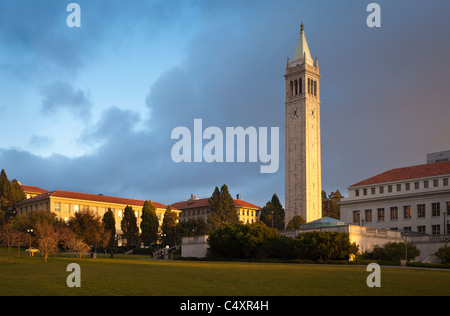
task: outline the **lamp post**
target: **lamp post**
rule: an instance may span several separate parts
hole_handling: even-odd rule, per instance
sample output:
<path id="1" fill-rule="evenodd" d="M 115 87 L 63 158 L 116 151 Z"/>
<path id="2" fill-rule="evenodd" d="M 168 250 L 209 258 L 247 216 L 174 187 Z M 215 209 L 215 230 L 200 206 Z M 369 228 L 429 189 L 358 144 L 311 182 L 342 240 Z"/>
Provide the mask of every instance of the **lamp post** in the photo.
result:
<path id="1" fill-rule="evenodd" d="M 31 234 L 33 233 L 33 229 L 29 228 L 31 229 L 27 229 L 27 233 L 29 234 L 29 256 L 33 256 L 33 254 L 31 248 Z"/>

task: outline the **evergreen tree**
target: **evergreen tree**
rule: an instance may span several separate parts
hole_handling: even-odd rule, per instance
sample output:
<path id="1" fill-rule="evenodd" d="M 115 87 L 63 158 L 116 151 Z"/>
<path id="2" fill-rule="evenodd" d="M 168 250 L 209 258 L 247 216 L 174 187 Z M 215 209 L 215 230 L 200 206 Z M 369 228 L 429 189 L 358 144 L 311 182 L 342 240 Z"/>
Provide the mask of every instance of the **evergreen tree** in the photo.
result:
<path id="1" fill-rule="evenodd" d="M 141 229 L 141 237 L 142 241 L 145 246 L 150 246 L 157 241 L 158 237 L 158 233 L 159 223 L 156 213 L 156 209 L 151 201 L 145 201 L 143 206 L 141 218 L 142 220 L 140 225 Z"/>
<path id="2" fill-rule="evenodd" d="M 15 204 L 21 201 L 26 198 L 26 197 L 19 182 L 15 179 L 11 181 L 9 181 L 4 168 L 0 173 L 0 213 L 0 218 L 6 220 L 10 217 L 15 216 Z"/>
<path id="3" fill-rule="evenodd" d="M 105 230 L 105 225 L 101 221 L 99 217 L 94 215 L 91 210 L 83 210 L 74 214 L 76 215 L 70 218 L 68 222 L 69 227 L 81 241 L 90 246 L 105 246 L 108 242 L 110 238 L 110 231 Z"/>
<path id="4" fill-rule="evenodd" d="M 126 241 L 126 242 L 128 249 L 130 249 L 134 246 L 138 246 L 139 234 L 139 229 L 137 225 L 137 219 L 133 210 L 132 207 L 127 205 L 125 208 L 123 215 L 123 218 L 121 222 L 121 228 L 123 233 L 122 236 Z"/>
<path id="5" fill-rule="evenodd" d="M 289 222 L 286 228 L 287 229 L 299 229 L 301 225 L 306 223 L 305 219 L 302 217 L 298 215 L 295 215 Z"/>
<path id="6" fill-rule="evenodd" d="M 172 211 L 171 207 L 168 205 L 165 212 L 163 221 L 162 226 L 162 231 L 164 235 L 165 233 L 165 242 L 171 246 L 176 246 L 179 240 L 178 241 L 177 227 L 181 229 L 181 227 L 178 227 L 177 223 L 178 219 L 178 217 L 177 213 Z"/>
<path id="7" fill-rule="evenodd" d="M 115 218 L 111 208 L 108 208 L 108 210 L 103 216 L 103 217 L 102 221 L 105 227 L 106 231 L 110 232 L 110 238 L 108 244 L 109 248 L 115 248 L 116 243 L 115 242 L 116 231 L 115 226 L 116 226 L 115 222 Z"/>
<path id="8" fill-rule="evenodd" d="M 209 201 L 209 204 L 211 212 L 210 216 L 208 218 L 208 223 L 211 227 L 212 230 L 218 229 L 222 223 L 234 224 L 239 222 L 239 219 L 234 201 L 229 192 L 228 187 L 224 184 L 221 188 L 219 193 L 217 186 L 212 196 Z"/>
<path id="9" fill-rule="evenodd" d="M 271 201 L 267 202 L 265 206 L 261 210 L 260 220 L 265 223 L 268 227 L 275 228 L 279 230 L 283 230 L 284 228 L 285 212 L 276 194 L 274 194 Z"/>
<path id="10" fill-rule="evenodd" d="M 339 202 L 343 197 L 338 189 L 336 192 L 332 192 L 327 196 L 326 192 L 322 190 L 322 213 L 324 217 L 329 217 L 337 219 L 340 219 L 340 207 Z"/>

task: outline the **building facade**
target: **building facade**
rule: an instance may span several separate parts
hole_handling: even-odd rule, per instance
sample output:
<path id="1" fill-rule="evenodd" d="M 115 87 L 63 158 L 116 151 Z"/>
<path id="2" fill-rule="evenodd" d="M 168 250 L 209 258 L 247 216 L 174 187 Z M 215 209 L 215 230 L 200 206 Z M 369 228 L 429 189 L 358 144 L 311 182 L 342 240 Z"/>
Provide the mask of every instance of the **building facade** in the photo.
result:
<path id="1" fill-rule="evenodd" d="M 285 121 L 286 125 L 285 170 L 285 209 L 286 213 L 285 220 L 286 224 L 296 215 L 300 215 L 308 222 L 318 219 L 322 217 L 321 184 L 321 148 L 320 125 L 320 76 L 317 57 L 313 62 L 302 25 L 299 38 L 292 64 L 288 57 L 285 76 L 286 82 Z"/>
<path id="2" fill-rule="evenodd" d="M 54 213 L 58 218 L 67 222 L 73 215 L 82 210 L 90 210 L 93 214 L 101 218 L 110 208 L 113 213 L 115 218 L 117 234 L 121 234 L 121 222 L 123 218 L 123 213 L 126 206 L 131 206 L 137 219 L 138 228 L 140 226 L 142 210 L 145 201 L 140 200 L 123 198 L 100 195 L 80 193 L 57 190 L 55 191 L 47 192 L 27 199 L 20 202 L 16 205 L 17 214 L 27 214 L 33 211 L 46 211 Z M 157 202 L 152 202 L 156 209 L 156 213 L 161 227 L 167 206 Z M 179 210 L 172 208 L 173 211 L 179 214 Z"/>
<path id="3" fill-rule="evenodd" d="M 211 212 L 209 205 L 209 198 L 205 198 L 199 199 L 192 194 L 190 200 L 175 203 L 170 206 L 173 207 L 181 211 L 180 216 L 180 221 L 187 221 L 191 219 L 201 219 L 206 222 Z M 238 216 L 240 221 L 244 223 L 253 223 L 259 220 L 260 211 L 260 207 L 245 201 L 241 200 L 239 195 L 237 199 L 233 199 L 235 204 Z"/>
<path id="4" fill-rule="evenodd" d="M 438 236 L 450 234 L 450 187 L 449 183 L 450 175 L 450 162 L 440 162 L 402 168 L 393 169 L 357 183 L 348 187 L 348 198 L 344 198 L 340 203 L 341 221 L 358 225 L 391 230 L 398 230 L 411 231 Z"/>

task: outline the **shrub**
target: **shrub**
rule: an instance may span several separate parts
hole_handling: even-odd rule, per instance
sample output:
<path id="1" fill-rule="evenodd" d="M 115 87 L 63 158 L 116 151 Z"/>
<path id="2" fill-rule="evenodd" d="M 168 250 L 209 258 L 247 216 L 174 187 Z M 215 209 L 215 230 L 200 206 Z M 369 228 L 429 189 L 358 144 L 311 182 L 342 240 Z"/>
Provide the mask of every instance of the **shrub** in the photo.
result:
<path id="1" fill-rule="evenodd" d="M 440 260 L 441 258 L 442 263 L 450 263 L 450 246 L 446 245 L 438 249 L 438 250 L 435 254 Z"/>
<path id="2" fill-rule="evenodd" d="M 320 232 L 314 231 L 312 232 L 302 233 L 297 236 L 295 240 L 296 257 L 313 260 L 348 260 L 351 255 L 357 255 L 359 247 L 354 243 L 350 243 L 349 235 L 347 233 L 337 232 Z"/>
<path id="3" fill-rule="evenodd" d="M 393 242 L 389 242 L 381 246 L 376 245 L 371 253 L 367 253 L 366 256 L 367 259 L 379 260 L 392 261 L 397 261 L 405 259 L 405 242 L 399 242 L 397 243 Z M 407 243 L 407 250 L 408 262 L 414 259 L 420 255 L 420 252 L 416 246 L 410 243 Z"/>

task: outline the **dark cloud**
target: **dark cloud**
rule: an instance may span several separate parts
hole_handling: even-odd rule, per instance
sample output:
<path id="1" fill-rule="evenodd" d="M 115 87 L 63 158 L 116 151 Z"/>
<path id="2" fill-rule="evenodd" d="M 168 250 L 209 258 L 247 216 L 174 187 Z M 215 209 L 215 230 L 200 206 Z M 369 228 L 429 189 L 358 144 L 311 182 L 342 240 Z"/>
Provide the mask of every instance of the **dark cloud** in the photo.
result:
<path id="1" fill-rule="evenodd" d="M 7 172 L 24 183 L 51 189 L 63 189 L 92 193 L 99 193 L 171 203 L 189 198 L 191 192 L 201 197 L 209 196 L 215 187 L 226 183 L 234 194 L 240 193 L 245 200 L 262 206 L 276 192 L 284 202 L 284 75 L 287 56 L 292 59 L 298 37 L 300 21 L 304 21 L 307 40 L 313 57 L 318 56 L 322 75 L 321 84 L 322 169 L 323 189 L 344 191 L 347 186 L 385 170 L 424 162 L 426 153 L 450 148 L 448 141 L 450 109 L 447 105 L 448 96 L 450 45 L 445 41 L 449 24 L 446 14 L 450 8 L 449 2 L 436 0 L 432 5 L 418 1 L 378 1 L 382 9 L 382 29 L 369 29 L 365 24 L 367 2 L 348 1 L 344 3 L 283 1 L 195 1 L 197 30 L 186 50 L 185 59 L 161 75 L 142 98 L 148 109 L 148 118 L 132 110 L 110 106 L 97 121 L 87 125 L 78 141 L 96 146 L 94 151 L 82 157 L 72 158 L 56 155 L 44 158 L 16 149 L 0 149 L 0 162 Z M 185 5 L 165 5 L 161 2 L 131 6 L 111 0 L 103 11 L 98 7 L 80 3 L 86 14 L 81 32 L 55 34 L 54 25 L 67 17 L 65 13 L 38 31 L 9 17 L 12 34 L 0 30 L 0 38 L 21 49 L 32 51 L 33 60 L 68 73 L 67 66 L 77 72 L 114 45 L 131 45 L 136 32 L 143 32 L 152 40 L 152 32 L 159 36 L 162 29 L 180 17 L 179 28 L 190 20 Z M 227 126 L 276 126 L 280 128 L 280 167 L 276 174 L 263 174 L 259 172 L 260 163 L 173 163 L 170 154 L 174 141 L 170 139 L 171 131 L 178 126 L 185 126 L 192 130 L 195 117 L 203 119 L 204 128 L 215 125 L 224 131 Z M 62 109 L 80 115 L 80 109 L 91 110 L 94 106 L 85 93 L 63 75 L 59 75 L 41 90 L 46 111 Z M 47 51 L 40 35 L 57 38 Z M 47 15 L 38 8 L 35 21 L 42 21 Z M 150 68 L 154 60 L 142 60 L 143 67 Z M 106 44 L 101 52 L 95 49 L 96 44 Z M 52 14 L 61 9 L 52 7 Z M 136 23 L 123 23 L 134 19 Z"/>
<path id="2" fill-rule="evenodd" d="M 61 81 L 55 81 L 41 88 L 41 92 L 42 98 L 41 111 L 45 116 L 64 109 L 68 110 L 71 114 L 75 114 L 86 120 L 90 119 L 91 113 L 92 105 L 85 94 L 83 90 L 73 88 L 69 83 Z"/>

